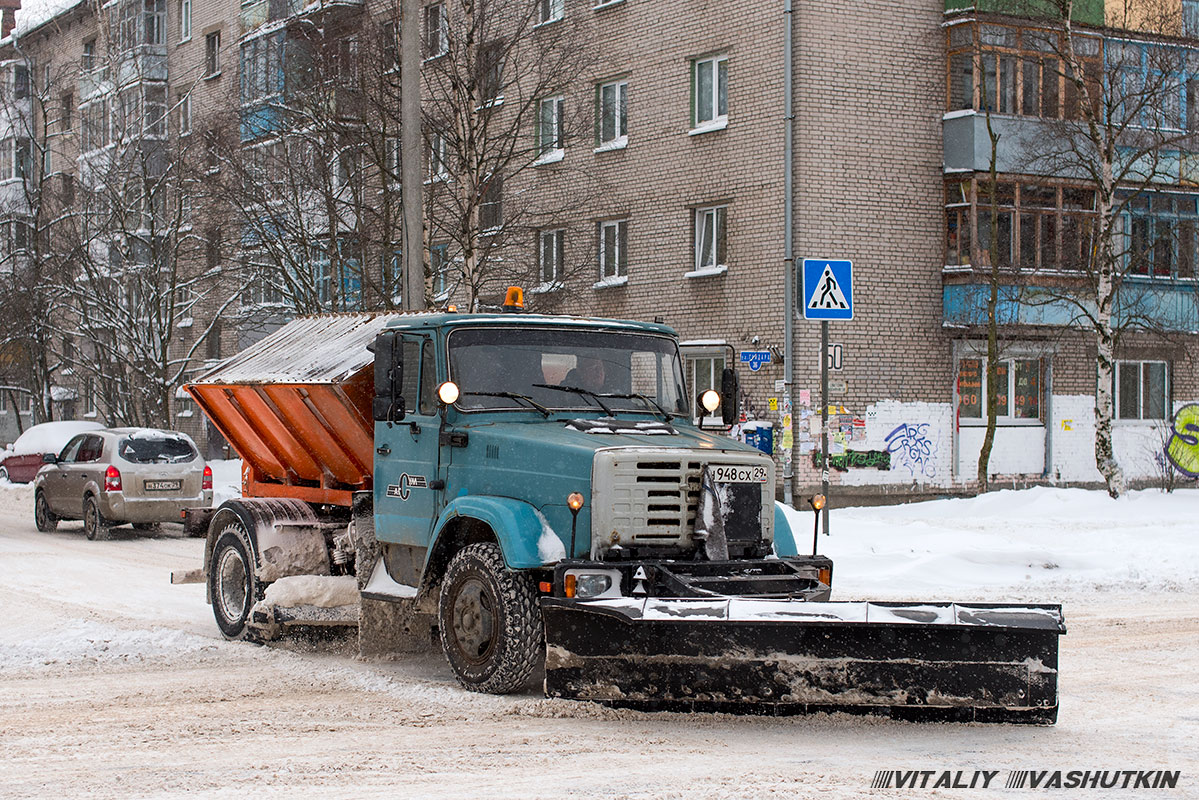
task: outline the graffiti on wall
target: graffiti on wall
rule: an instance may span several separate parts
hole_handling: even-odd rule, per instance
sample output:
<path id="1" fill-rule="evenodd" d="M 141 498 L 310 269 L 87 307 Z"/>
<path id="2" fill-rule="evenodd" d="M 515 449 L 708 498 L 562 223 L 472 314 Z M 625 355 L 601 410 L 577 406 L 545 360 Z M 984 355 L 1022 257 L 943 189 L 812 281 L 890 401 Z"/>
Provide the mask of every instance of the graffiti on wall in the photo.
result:
<path id="1" fill-rule="evenodd" d="M 908 469 L 913 478 L 919 476 L 931 478 L 936 476 L 936 465 L 937 445 L 929 436 L 930 423 L 901 423 L 886 436 L 887 452 L 894 455 L 894 462 Z"/>
<path id="2" fill-rule="evenodd" d="M 1171 464 L 1178 470 L 1189 477 L 1199 477 L 1199 404 L 1186 404 L 1179 409 L 1174 418 L 1170 438 L 1166 445 L 1165 453 Z"/>
<path id="3" fill-rule="evenodd" d="M 842 473 L 851 468 L 873 468 L 884 471 L 891 469 L 891 454 L 885 451 L 877 450 L 861 451 L 847 450 L 842 454 L 829 454 L 829 467 Z M 813 467 L 820 470 L 822 463 L 822 455 L 820 451 L 813 451 L 812 456 Z"/>

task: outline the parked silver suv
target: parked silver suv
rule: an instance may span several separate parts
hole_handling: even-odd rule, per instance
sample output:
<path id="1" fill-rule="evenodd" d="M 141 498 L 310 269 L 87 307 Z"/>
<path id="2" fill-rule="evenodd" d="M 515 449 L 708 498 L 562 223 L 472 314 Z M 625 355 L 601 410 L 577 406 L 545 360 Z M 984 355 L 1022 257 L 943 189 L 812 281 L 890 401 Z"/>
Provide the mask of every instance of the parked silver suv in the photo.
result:
<path id="1" fill-rule="evenodd" d="M 45 454 L 46 464 L 35 477 L 35 522 L 39 531 L 53 531 L 59 519 L 83 519 L 88 539 L 105 539 L 113 526 L 128 523 L 141 530 L 153 529 L 159 522 L 180 520 L 183 508 L 212 506 L 212 472 L 200 456 L 192 440 L 183 433 L 145 428 L 114 428 L 78 434 L 57 454 Z"/>

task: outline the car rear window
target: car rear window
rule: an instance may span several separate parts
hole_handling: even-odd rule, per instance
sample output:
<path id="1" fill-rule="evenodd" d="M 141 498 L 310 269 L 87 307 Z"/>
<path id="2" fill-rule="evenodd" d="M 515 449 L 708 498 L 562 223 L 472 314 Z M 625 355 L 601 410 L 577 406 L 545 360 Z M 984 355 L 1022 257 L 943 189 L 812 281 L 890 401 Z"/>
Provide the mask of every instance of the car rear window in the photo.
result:
<path id="1" fill-rule="evenodd" d="M 198 455 L 191 443 L 181 437 L 158 437 L 152 438 L 132 437 L 121 440 L 117 450 L 125 461 L 144 464 L 155 463 L 183 463 L 193 460 Z"/>

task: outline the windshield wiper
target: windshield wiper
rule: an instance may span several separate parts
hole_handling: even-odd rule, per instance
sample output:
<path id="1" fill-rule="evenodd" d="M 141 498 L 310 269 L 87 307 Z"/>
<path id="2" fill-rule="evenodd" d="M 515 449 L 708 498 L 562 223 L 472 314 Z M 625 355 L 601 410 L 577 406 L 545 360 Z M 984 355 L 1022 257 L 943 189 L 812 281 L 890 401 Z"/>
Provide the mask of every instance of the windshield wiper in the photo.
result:
<path id="1" fill-rule="evenodd" d="M 547 388 L 576 394 L 589 397 L 593 399 L 609 417 L 613 414 L 612 410 L 600 400 L 601 396 L 607 396 L 580 387 L 564 385 L 555 385 L 540 383 L 532 385 L 541 388 Z"/>
<path id="2" fill-rule="evenodd" d="M 647 406 L 651 406 L 663 415 L 664 419 L 668 422 L 677 415 L 667 411 L 654 399 L 646 395 L 638 393 L 619 394 L 617 393 L 603 393 L 602 397 L 621 399 L 637 399 L 643 401 Z"/>
<path id="3" fill-rule="evenodd" d="M 462 391 L 461 395 L 467 395 L 508 398 L 523 401 L 529 404 L 529 406 L 540 412 L 547 418 L 550 416 L 550 410 L 526 395 L 507 391 L 498 392 Z"/>

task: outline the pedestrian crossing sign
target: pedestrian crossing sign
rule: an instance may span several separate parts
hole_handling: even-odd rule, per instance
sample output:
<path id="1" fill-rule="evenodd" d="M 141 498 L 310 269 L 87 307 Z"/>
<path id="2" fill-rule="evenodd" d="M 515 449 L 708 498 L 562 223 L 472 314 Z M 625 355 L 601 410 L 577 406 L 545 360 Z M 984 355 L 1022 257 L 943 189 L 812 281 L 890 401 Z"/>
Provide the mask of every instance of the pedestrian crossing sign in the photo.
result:
<path id="1" fill-rule="evenodd" d="M 853 299 L 852 262 L 847 260 L 813 259 L 803 260 L 803 310 L 805 318 L 811 320 L 853 320 Z"/>

